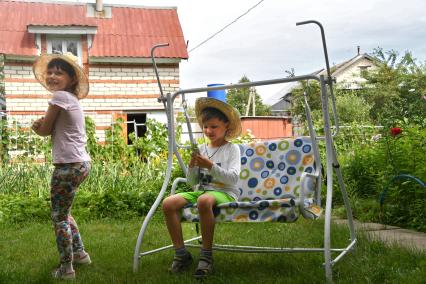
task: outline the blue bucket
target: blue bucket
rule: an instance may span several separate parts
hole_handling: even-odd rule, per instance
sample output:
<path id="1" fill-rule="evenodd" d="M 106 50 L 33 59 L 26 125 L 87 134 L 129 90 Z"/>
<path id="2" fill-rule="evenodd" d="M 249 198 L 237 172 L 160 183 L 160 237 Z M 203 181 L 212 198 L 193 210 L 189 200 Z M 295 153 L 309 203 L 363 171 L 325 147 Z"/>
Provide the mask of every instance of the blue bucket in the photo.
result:
<path id="1" fill-rule="evenodd" d="M 207 91 L 207 97 L 212 98 L 219 100 L 220 100 L 226 103 L 226 90 L 209 90 L 211 91 Z M 222 86 L 224 86 L 224 84 L 208 84 L 207 87 Z"/>

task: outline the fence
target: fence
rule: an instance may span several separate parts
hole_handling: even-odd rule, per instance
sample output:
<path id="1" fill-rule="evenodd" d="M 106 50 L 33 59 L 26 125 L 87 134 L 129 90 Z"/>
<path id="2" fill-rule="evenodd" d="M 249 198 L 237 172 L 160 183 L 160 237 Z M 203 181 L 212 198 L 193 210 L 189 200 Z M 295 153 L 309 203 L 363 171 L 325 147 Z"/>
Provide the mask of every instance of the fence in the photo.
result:
<path id="1" fill-rule="evenodd" d="M 7 119 L 3 112 L 0 116 L 0 159 L 6 159 L 15 160 L 21 158 L 28 158 L 40 162 L 47 162 L 46 155 L 51 152 L 50 138 L 46 137 L 40 137 L 31 130 L 31 122 L 20 122 L 15 120 Z M 340 133 L 336 138 L 337 145 L 345 148 L 349 148 L 355 144 L 367 144 L 375 140 L 380 138 L 380 132 L 383 126 L 357 125 L 355 126 L 340 126 Z M 132 125 L 134 132 L 134 137 L 135 141 L 144 136 L 139 133 L 139 128 L 145 126 L 146 128 L 146 123 L 138 123 L 136 120 L 115 122 L 112 117 L 110 124 L 106 131 L 110 130 L 109 142 L 113 145 L 109 148 L 112 154 L 115 151 L 113 142 L 119 137 L 123 138 L 123 132 L 128 136 L 127 126 Z M 182 123 L 181 143 L 189 142 L 189 135 L 186 123 Z M 202 131 L 197 122 L 190 123 L 196 139 L 202 137 Z M 116 129 L 115 124 L 125 125 L 126 129 Z M 106 139 L 104 136 L 104 142 L 97 137 L 97 143 L 104 143 Z"/>
<path id="2" fill-rule="evenodd" d="M 33 122 L 23 121 L 18 121 L 15 119 L 9 119 L 6 115 L 6 113 L 0 113 L 0 160 L 6 160 L 15 161 L 23 158 L 27 158 L 37 162 L 47 162 L 47 154 L 51 152 L 50 137 L 43 137 L 36 134 L 31 128 Z M 142 126 L 146 127 L 146 123 L 138 123 L 136 120 L 120 122 L 114 121 L 111 117 L 111 121 L 109 127 L 110 132 L 111 152 L 114 152 L 114 142 L 118 137 L 123 136 L 123 129 L 116 131 L 114 125 L 131 124 L 133 127 L 135 135 L 135 142 L 145 133 L 138 133 L 138 128 Z M 104 140 L 100 140 L 99 137 L 96 137 L 98 143 L 105 143 L 105 136 L 103 136 Z M 127 137 L 129 133 L 124 133 Z"/>

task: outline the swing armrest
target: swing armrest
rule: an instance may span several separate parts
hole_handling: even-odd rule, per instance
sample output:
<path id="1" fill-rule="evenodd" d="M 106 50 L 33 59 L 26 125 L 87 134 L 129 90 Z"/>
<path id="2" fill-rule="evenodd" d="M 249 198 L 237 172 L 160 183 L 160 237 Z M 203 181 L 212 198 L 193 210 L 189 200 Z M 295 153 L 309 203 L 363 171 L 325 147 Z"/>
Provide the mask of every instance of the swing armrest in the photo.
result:
<path id="1" fill-rule="evenodd" d="M 317 196 L 316 191 L 316 183 L 319 182 L 319 172 L 313 173 L 303 172 L 301 176 L 299 202 L 299 208 L 301 213 L 305 218 L 310 219 L 316 219 L 320 217 L 322 213 L 322 207 L 318 206 L 314 199 Z"/>
<path id="2" fill-rule="evenodd" d="M 176 178 L 173 182 L 171 190 L 171 195 L 175 194 L 176 188 L 179 183 L 186 183 L 187 181 L 187 179 L 185 178 L 180 177 Z"/>

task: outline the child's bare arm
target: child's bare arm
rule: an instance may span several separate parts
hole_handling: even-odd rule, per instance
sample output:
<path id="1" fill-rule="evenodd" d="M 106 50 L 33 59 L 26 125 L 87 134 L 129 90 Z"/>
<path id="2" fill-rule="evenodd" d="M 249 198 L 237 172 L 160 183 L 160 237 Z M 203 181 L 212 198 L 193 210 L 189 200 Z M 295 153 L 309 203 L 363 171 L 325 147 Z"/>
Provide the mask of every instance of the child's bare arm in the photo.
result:
<path id="1" fill-rule="evenodd" d="M 61 109 L 59 106 L 54 105 L 50 105 L 44 117 L 41 118 L 33 122 L 32 128 L 34 132 L 41 136 L 47 136 L 51 134 L 53 127 L 55 121 Z"/>

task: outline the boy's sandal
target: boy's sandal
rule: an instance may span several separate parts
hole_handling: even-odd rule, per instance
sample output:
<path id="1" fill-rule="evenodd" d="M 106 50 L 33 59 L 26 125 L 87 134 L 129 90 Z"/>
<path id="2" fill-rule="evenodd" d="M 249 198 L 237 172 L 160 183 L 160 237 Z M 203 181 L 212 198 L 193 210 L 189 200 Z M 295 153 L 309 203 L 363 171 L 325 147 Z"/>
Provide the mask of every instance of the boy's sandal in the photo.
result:
<path id="1" fill-rule="evenodd" d="M 213 272 L 213 259 L 208 257 L 202 256 L 200 256 L 198 266 L 196 270 L 195 269 L 194 277 L 197 279 L 203 279 Z"/>
<path id="2" fill-rule="evenodd" d="M 191 265 L 193 261 L 192 255 L 188 252 L 186 255 L 182 256 L 175 255 L 170 269 L 169 270 L 170 272 L 175 273 L 179 273 L 189 268 Z"/>

